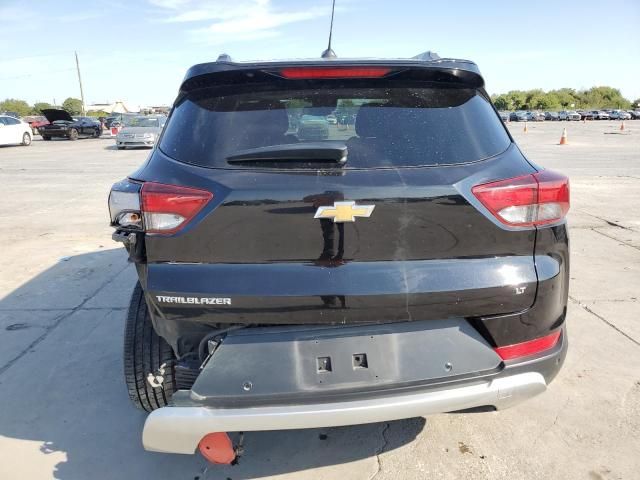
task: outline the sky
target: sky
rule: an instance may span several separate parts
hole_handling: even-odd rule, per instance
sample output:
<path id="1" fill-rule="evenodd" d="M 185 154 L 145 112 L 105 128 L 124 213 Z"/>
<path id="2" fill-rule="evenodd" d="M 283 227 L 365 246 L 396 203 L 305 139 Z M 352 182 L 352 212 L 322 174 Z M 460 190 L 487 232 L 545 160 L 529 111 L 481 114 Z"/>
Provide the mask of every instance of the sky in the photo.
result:
<path id="1" fill-rule="evenodd" d="M 0 0 L 0 99 L 15 98 L 61 104 L 66 97 L 80 97 L 73 52 L 78 51 L 86 104 L 122 101 L 137 105 L 171 105 L 185 72 L 191 65 L 215 60 L 222 51 L 239 60 L 318 57 L 326 47 L 332 0 L 111 0 L 100 2 L 79 2 L 75 0 Z M 619 88 L 628 100 L 640 99 L 640 0 L 497 1 L 351 0 L 337 0 L 332 46 L 339 57 L 410 57 L 429 49 L 443 57 L 472 59 L 479 65 L 489 93 L 502 93 L 514 89 L 551 89 L 565 87 L 581 89 L 604 85 Z"/>

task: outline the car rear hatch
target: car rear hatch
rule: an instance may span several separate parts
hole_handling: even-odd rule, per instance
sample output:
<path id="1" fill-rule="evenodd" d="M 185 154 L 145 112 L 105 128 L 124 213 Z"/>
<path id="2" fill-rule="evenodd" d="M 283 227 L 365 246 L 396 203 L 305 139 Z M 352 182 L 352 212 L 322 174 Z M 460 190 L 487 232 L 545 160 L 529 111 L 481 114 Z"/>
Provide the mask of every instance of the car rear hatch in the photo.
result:
<path id="1" fill-rule="evenodd" d="M 537 172 L 515 147 L 484 92 L 480 75 L 453 69 L 374 65 L 368 69 L 358 65 L 329 69 L 322 67 L 257 67 L 199 75 L 186 80 L 161 139 L 149 162 L 132 177 L 136 181 L 185 186 L 213 195 L 203 208 L 176 230 L 146 234 L 146 290 L 149 302 L 165 319 L 262 325 L 384 322 L 495 315 L 522 311 L 533 305 L 538 278 L 534 260 L 535 228 L 511 228 L 500 223 L 471 193 L 472 186 Z M 304 117 L 323 118 L 337 116 L 338 123 L 320 122 L 329 132 L 326 140 L 304 138 Z"/>

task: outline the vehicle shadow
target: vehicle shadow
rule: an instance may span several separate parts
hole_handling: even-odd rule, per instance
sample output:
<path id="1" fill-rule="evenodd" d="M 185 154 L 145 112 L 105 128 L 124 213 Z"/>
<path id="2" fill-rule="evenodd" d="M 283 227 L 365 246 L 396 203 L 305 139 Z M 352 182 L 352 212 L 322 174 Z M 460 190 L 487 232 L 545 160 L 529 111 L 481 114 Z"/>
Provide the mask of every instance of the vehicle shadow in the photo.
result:
<path id="1" fill-rule="evenodd" d="M 132 147 L 125 147 L 127 148 L 122 150 L 149 150 L 149 152 L 152 148 L 151 147 L 141 146 L 136 146 Z M 118 150 L 117 146 L 114 143 L 113 145 L 105 146 L 104 149 L 107 150 Z"/>
<path id="2" fill-rule="evenodd" d="M 423 418 L 349 427 L 267 432 L 248 432 L 245 436 L 245 454 L 235 466 L 211 466 L 199 455 L 175 455 L 145 452 L 141 444 L 141 433 L 146 414 L 137 410 L 130 404 L 122 376 L 122 338 L 129 297 L 136 281 L 135 272 L 121 249 L 94 252 L 64 258 L 0 300 L 0 413 L 0 448 L 4 458 L 0 466 L 0 478 L 54 478 L 62 480 L 87 480 L 120 478 L 189 479 L 244 479 L 287 474 L 299 479 L 302 472 L 321 467 L 323 478 L 369 478 L 378 466 L 376 455 L 409 444 L 425 427 Z"/>
<path id="3" fill-rule="evenodd" d="M 70 143 L 82 141 L 93 140 L 98 140 L 103 137 L 94 138 L 90 136 L 80 136 L 75 140 L 71 140 L 65 137 L 53 137 L 48 140 L 44 140 L 41 136 L 37 136 L 39 137 L 33 139 L 33 141 L 40 141 L 49 143 L 64 142 L 70 142 Z"/>

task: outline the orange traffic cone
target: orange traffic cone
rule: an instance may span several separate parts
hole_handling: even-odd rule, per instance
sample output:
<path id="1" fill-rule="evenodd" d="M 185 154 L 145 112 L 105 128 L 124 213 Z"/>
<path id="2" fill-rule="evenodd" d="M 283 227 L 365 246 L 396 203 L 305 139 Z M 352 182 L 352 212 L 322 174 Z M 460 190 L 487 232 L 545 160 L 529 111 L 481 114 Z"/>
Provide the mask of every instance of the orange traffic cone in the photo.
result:
<path id="1" fill-rule="evenodd" d="M 624 131 L 625 130 L 624 121 L 622 121 L 620 127 L 620 131 Z"/>
<path id="2" fill-rule="evenodd" d="M 527 122 L 525 120 L 524 131 L 523 129 L 524 133 L 526 133 L 528 132 Z"/>
<path id="3" fill-rule="evenodd" d="M 560 145 L 564 145 L 568 144 L 568 139 L 567 130 L 568 129 L 564 128 L 562 134 L 559 144 Z"/>

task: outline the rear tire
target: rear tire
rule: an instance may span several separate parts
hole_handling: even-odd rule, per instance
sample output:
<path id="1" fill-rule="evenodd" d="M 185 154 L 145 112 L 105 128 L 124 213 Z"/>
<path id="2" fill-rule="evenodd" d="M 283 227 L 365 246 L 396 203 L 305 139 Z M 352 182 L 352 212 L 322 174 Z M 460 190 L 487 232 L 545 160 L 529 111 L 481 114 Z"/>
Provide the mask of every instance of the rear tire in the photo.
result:
<path id="1" fill-rule="evenodd" d="M 28 146 L 31 145 L 32 139 L 31 135 L 29 133 L 25 132 L 23 135 L 22 139 L 22 143 L 20 143 L 24 146 Z"/>
<path id="2" fill-rule="evenodd" d="M 43 134 L 42 139 L 45 141 L 50 141 L 51 139 L 51 137 L 49 136 L 44 136 Z"/>
<path id="3" fill-rule="evenodd" d="M 97 129 L 96 129 L 93 134 L 93 138 L 99 138 L 101 136 L 102 132 L 101 130 Z"/>
<path id="4" fill-rule="evenodd" d="M 155 332 L 149 315 L 143 290 L 138 282 L 134 289 L 131 299 L 125 328 L 124 345 L 124 375 L 130 399 L 137 408 L 150 412 L 167 405 L 171 397 L 176 390 L 174 370 L 176 360 L 173 351 L 167 342 Z"/>

